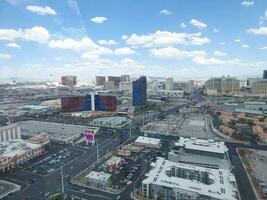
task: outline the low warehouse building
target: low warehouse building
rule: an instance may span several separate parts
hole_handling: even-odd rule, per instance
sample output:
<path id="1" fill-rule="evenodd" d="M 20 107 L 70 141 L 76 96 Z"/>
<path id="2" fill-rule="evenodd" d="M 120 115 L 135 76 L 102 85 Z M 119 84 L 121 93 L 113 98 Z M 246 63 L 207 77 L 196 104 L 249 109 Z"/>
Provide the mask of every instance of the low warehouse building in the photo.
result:
<path id="1" fill-rule="evenodd" d="M 155 148 L 160 149 L 161 147 L 161 140 L 159 139 L 147 137 L 140 136 L 135 140 L 134 144 L 140 146 L 151 148 Z"/>
<path id="2" fill-rule="evenodd" d="M 111 181 L 110 180 L 111 174 L 102 172 L 92 171 L 87 175 L 84 177 L 87 179 L 89 183 L 99 186 L 105 186 L 109 185 Z"/>

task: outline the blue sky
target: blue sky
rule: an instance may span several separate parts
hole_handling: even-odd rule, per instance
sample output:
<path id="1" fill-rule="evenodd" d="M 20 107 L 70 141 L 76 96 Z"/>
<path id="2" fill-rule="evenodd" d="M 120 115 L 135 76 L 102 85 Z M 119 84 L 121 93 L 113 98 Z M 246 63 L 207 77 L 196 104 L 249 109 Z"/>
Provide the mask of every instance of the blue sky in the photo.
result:
<path id="1" fill-rule="evenodd" d="M 52 74 L 56 81 L 61 75 L 72 74 L 78 75 L 79 80 L 86 80 L 93 79 L 95 75 L 118 75 L 122 74 L 173 77 L 179 79 L 205 79 L 213 76 L 230 75 L 243 78 L 261 76 L 262 70 L 267 68 L 267 0 L 206 0 L 200 1 L 188 0 L 70 0 L 1 0 L 0 8 L 0 78 L 21 77 L 26 79 L 45 80 Z"/>

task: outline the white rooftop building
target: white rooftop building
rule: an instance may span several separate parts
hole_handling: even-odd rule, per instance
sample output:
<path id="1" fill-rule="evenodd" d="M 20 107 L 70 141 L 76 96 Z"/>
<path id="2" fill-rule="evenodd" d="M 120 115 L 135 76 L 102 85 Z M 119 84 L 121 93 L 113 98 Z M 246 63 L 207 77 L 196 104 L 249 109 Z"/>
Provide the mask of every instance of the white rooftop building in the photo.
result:
<path id="1" fill-rule="evenodd" d="M 184 147 L 184 148 L 189 150 L 207 152 L 212 153 L 220 155 L 224 155 L 227 151 L 228 153 L 228 149 L 224 143 L 225 142 L 216 142 L 213 140 L 209 140 L 193 138 L 186 138 L 180 137 L 178 141 L 174 144 L 179 147 Z"/>
<path id="2" fill-rule="evenodd" d="M 186 138 L 180 137 L 178 141 L 175 144 L 171 151 L 169 152 L 168 157 L 169 160 L 172 161 L 190 164 L 211 168 L 218 169 L 220 168 L 225 169 L 231 169 L 231 166 L 228 153 L 228 149 L 224 143 L 225 142 L 217 142 L 212 140 L 208 140 L 192 138 Z"/>
<path id="3" fill-rule="evenodd" d="M 140 146 L 152 148 L 159 148 L 157 149 L 161 148 L 161 140 L 159 139 L 147 137 L 140 136 L 135 140 L 134 144 Z"/>
<path id="4" fill-rule="evenodd" d="M 179 200 L 183 199 L 190 200 L 208 200 L 232 200 L 239 199 L 239 194 L 237 186 L 235 177 L 229 170 L 219 169 L 214 169 L 202 167 L 186 164 L 174 162 L 167 160 L 163 158 L 157 158 L 156 162 L 151 164 L 152 168 L 148 174 L 146 174 L 146 179 L 143 180 L 142 185 L 142 194 L 145 198 L 164 199 L 174 199 Z"/>
<path id="5" fill-rule="evenodd" d="M 105 183 L 109 182 L 109 180 L 111 176 L 111 174 L 103 172 L 91 171 L 88 175 L 84 176 L 91 181 L 95 181 L 101 183 Z"/>
<path id="6" fill-rule="evenodd" d="M 88 183 L 98 186 L 107 186 L 109 185 L 111 180 L 110 179 L 112 175 L 108 173 L 95 171 L 92 171 L 87 175 L 84 177 L 87 179 Z"/>

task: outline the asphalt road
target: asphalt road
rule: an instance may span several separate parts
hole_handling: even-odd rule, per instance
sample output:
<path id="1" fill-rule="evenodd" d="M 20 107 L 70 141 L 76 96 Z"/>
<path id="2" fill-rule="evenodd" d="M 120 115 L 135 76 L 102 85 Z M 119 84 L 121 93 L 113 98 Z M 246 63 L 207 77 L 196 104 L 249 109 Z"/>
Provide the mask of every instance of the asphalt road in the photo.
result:
<path id="1" fill-rule="evenodd" d="M 56 193 L 61 192 L 61 179 L 60 168 L 50 174 L 46 176 L 44 176 L 34 183 L 23 190 L 17 193 L 9 198 L 7 199 L 21 199 L 19 200 L 27 199 L 32 200 L 41 199 L 39 200 L 45 199 L 49 196 Z M 64 175 L 68 174 L 69 178 L 74 176 L 89 166 L 96 162 L 97 158 L 96 147 L 93 147 L 86 150 L 86 153 L 76 158 L 69 163 L 63 166 L 63 171 Z M 113 136 L 113 137 L 108 139 L 99 145 L 99 157 L 103 156 L 108 152 L 114 149 L 119 145 L 121 141 L 117 138 Z M 65 179 L 64 186 L 66 183 L 66 191 L 68 191 L 69 179 Z M 67 193 L 71 194 L 71 190 Z M 126 139 L 125 137 L 121 139 Z"/>
<path id="2" fill-rule="evenodd" d="M 252 149 L 263 150 L 267 150 L 267 146 L 262 146 L 254 144 L 252 145 L 248 145 L 236 143 L 227 143 L 227 146 L 229 150 L 229 154 L 231 161 L 231 162 L 234 167 L 233 172 L 235 175 L 237 182 L 240 195 L 242 200 L 257 200 L 254 191 L 244 168 L 241 161 L 238 156 L 236 148 L 243 148 Z"/>
<path id="3" fill-rule="evenodd" d="M 63 166 L 63 171 L 64 177 L 67 176 L 67 178 L 64 178 L 65 193 L 69 196 L 77 196 L 82 197 L 86 199 L 116 199 L 117 195 L 110 193 L 97 190 L 73 185 L 70 183 L 70 179 L 94 163 L 97 159 L 96 146 L 91 148 L 81 148 L 86 151 L 86 152 Z M 44 200 L 53 194 L 61 192 L 61 178 L 60 167 L 52 173 L 42 177 L 38 177 L 38 180 L 28 186 L 21 191 L 14 194 L 6 199 L 23 200 Z M 107 139 L 99 145 L 99 157 L 103 156 L 107 153 L 117 148 L 120 144 L 129 139 L 129 126 L 125 127 L 125 128 L 118 130 L 115 135 Z M 177 106 L 167 111 L 160 113 L 150 113 L 144 116 L 147 119 L 154 119 L 161 115 L 176 114 L 178 109 L 187 105 L 186 104 Z M 134 184 L 136 188 L 140 186 L 141 180 L 138 176 L 134 183 L 127 186 L 126 190 L 121 193 L 121 199 L 131 199 L 130 195 L 130 191 L 133 191 Z M 144 122 L 142 116 L 133 121 L 132 126 L 132 134 L 133 140 L 135 136 L 140 135 L 139 128 Z M 31 175 L 29 174 L 25 174 L 25 179 Z M 150 164 L 144 168 L 146 171 Z"/>

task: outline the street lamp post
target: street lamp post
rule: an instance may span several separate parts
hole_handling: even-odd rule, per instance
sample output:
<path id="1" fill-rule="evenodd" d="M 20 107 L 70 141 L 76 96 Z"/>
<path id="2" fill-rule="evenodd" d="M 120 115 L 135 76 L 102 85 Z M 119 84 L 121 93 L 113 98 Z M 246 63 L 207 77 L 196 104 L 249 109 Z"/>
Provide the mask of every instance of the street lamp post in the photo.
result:
<path id="1" fill-rule="evenodd" d="M 131 123 L 133 122 L 130 122 L 130 140 L 132 137 L 132 128 L 131 125 L 132 127 Z"/>
<path id="2" fill-rule="evenodd" d="M 99 158 L 99 153 L 98 150 L 99 152 L 98 144 L 98 140 L 96 140 L 97 153 L 97 162 Z"/>
<path id="3" fill-rule="evenodd" d="M 62 192 L 64 196 L 64 180 L 63 175 L 62 164 L 60 169 L 61 173 L 61 182 L 62 186 L 61 184 L 62 188 Z"/>

